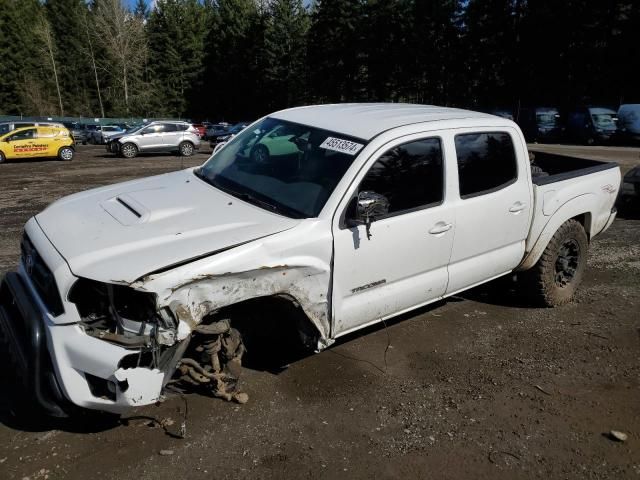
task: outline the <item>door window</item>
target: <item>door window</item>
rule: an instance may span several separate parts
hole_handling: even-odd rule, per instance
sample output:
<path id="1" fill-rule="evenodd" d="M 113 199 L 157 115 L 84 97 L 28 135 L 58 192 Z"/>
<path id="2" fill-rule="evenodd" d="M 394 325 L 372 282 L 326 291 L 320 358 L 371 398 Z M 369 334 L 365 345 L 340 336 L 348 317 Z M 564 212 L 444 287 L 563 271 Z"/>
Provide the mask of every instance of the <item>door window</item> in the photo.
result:
<path id="1" fill-rule="evenodd" d="M 455 143 L 458 167 L 458 174 L 460 194 L 461 198 L 465 199 L 499 190 L 514 182 L 517 178 L 517 165 L 514 147 L 510 134 L 504 132 L 494 132 L 490 133 L 477 133 L 456 135 Z"/>
<path id="2" fill-rule="evenodd" d="M 158 125 L 152 125 L 144 129 L 142 133 L 147 134 L 158 133 L 162 133 L 166 131 L 165 129 L 165 125 L 160 124 Z"/>
<path id="3" fill-rule="evenodd" d="M 13 141 L 24 140 L 33 139 L 35 136 L 35 129 L 29 129 L 27 130 L 21 131 L 16 133 L 12 135 L 8 138 L 8 141 Z"/>
<path id="4" fill-rule="evenodd" d="M 427 138 L 406 143 L 390 149 L 380 156 L 360 184 L 359 191 L 372 191 L 385 196 L 389 202 L 389 214 L 396 214 L 440 204 L 443 200 L 444 190 L 444 173 L 441 142 L 439 138 Z"/>

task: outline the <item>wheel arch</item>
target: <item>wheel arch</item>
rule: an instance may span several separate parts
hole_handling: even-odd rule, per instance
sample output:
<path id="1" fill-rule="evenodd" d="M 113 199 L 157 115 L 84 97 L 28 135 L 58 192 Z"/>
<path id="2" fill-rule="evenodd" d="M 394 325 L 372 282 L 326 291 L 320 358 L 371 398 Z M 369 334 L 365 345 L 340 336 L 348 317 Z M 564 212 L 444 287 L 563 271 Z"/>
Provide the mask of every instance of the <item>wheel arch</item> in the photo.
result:
<path id="1" fill-rule="evenodd" d="M 542 229 L 538 237 L 531 248 L 525 255 L 523 260 L 516 270 L 527 270 L 535 265 L 542 255 L 549 242 L 560 226 L 569 220 L 575 220 L 579 222 L 584 229 L 587 236 L 587 240 L 590 241 L 592 236 L 593 218 L 592 212 L 595 207 L 596 195 L 581 195 L 567 202 L 554 212 Z"/>

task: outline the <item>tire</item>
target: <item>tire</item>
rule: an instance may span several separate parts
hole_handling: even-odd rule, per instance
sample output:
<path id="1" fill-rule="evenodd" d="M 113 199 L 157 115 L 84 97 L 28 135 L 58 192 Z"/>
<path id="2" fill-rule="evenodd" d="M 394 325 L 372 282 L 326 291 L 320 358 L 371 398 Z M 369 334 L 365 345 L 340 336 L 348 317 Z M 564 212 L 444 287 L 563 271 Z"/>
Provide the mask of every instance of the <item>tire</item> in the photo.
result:
<path id="1" fill-rule="evenodd" d="M 269 152 L 267 148 L 263 145 L 256 145 L 252 150 L 250 155 L 252 160 L 256 163 L 260 164 L 264 164 L 268 162 L 269 156 Z"/>
<path id="2" fill-rule="evenodd" d="M 65 147 L 61 147 L 58 152 L 58 159 L 64 161 L 69 161 L 73 160 L 74 152 L 73 148 L 67 146 Z"/>
<path id="3" fill-rule="evenodd" d="M 123 157 L 128 158 L 132 158 L 136 157 L 138 153 L 138 149 L 136 145 L 130 142 L 127 143 L 126 143 L 120 148 L 120 152 Z"/>
<path id="4" fill-rule="evenodd" d="M 6 158 L 2 152 L 0 152 L 0 164 L 5 163 L 6 159 Z"/>
<path id="5" fill-rule="evenodd" d="M 544 306 L 551 307 L 562 305 L 570 301 L 582 280 L 586 266 L 588 246 L 588 239 L 583 227 L 578 221 L 571 219 L 564 223 L 555 233 L 537 263 L 523 275 L 527 293 Z"/>
<path id="6" fill-rule="evenodd" d="M 183 156 L 188 157 L 194 154 L 194 145 L 190 142 L 185 141 L 185 142 L 180 143 L 178 149 L 180 155 Z"/>

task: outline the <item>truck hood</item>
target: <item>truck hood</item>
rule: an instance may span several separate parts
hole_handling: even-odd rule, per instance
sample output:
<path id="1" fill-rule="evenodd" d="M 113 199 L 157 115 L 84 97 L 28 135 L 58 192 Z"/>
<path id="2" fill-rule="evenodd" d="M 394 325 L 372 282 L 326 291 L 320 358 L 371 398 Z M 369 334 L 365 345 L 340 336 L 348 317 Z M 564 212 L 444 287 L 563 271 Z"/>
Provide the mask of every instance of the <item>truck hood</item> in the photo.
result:
<path id="1" fill-rule="evenodd" d="M 67 262 L 74 275 L 110 283 L 129 284 L 149 273 L 159 270 L 292 228 L 301 221 L 281 216 L 247 203 L 215 188 L 196 177 L 190 169 L 78 193 L 55 202 L 36 216 L 36 220 L 50 241 Z"/>

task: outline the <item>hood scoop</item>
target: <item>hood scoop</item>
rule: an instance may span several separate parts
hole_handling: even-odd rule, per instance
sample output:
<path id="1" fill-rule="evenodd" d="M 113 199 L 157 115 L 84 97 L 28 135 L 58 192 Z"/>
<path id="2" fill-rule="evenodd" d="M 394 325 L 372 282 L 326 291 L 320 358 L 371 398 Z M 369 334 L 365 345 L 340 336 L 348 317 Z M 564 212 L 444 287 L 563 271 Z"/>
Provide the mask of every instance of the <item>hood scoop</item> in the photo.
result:
<path id="1" fill-rule="evenodd" d="M 103 209 L 116 220 L 124 226 L 129 226 L 144 223 L 149 218 L 149 211 L 142 205 L 130 196 L 126 194 L 122 194 L 102 202 L 100 204 Z"/>

